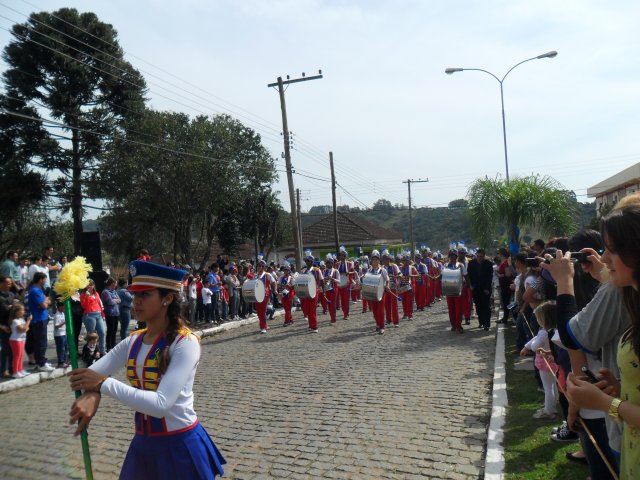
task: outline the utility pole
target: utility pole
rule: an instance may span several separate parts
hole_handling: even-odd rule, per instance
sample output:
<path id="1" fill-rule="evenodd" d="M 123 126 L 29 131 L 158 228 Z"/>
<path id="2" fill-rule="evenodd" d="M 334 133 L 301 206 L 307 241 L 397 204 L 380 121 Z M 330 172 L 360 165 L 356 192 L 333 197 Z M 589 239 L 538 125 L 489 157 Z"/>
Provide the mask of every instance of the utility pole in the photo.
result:
<path id="1" fill-rule="evenodd" d="M 335 246 L 335 250 L 337 256 L 339 252 L 339 244 L 338 219 L 337 214 L 336 191 L 336 183 L 334 170 L 333 153 L 329 151 L 330 161 L 331 176 L 332 186 L 332 192 L 333 214 L 334 232 Z"/>
<path id="2" fill-rule="evenodd" d="M 408 191 L 409 213 L 409 220 L 410 242 L 410 254 L 412 258 L 415 253 L 415 248 L 413 232 L 412 204 L 411 189 L 411 183 L 425 183 L 429 181 L 428 179 L 423 180 L 421 179 L 415 180 L 409 179 L 406 181 L 401 182 L 408 184 Z"/>
<path id="3" fill-rule="evenodd" d="M 290 135 L 287 118 L 284 86 L 293 83 L 323 78 L 321 70 L 319 70 L 319 74 L 314 76 L 306 77 L 302 72 L 302 77 L 297 79 L 289 79 L 289 75 L 286 80 L 283 81 L 282 77 L 278 77 L 275 83 L 268 84 L 268 87 L 277 87 L 279 93 L 282 116 L 285 157 L 291 211 L 292 227 L 294 239 L 296 264 L 297 269 L 301 268 L 302 262 L 302 244 L 300 227 L 298 222 L 299 216 L 296 212 L 296 204 L 294 196 L 294 188 L 290 149 Z"/>
<path id="4" fill-rule="evenodd" d="M 301 224 L 301 220 L 300 197 L 300 190 L 296 188 L 297 206 L 297 215 L 295 220 L 295 224 L 297 225 L 298 230 L 300 233 L 300 240 L 297 247 L 300 252 L 302 259 L 302 248 L 303 250 L 302 244 L 301 235 L 302 229 Z M 301 262 L 300 266 L 296 265 L 297 271 L 301 268 L 302 264 Z"/>

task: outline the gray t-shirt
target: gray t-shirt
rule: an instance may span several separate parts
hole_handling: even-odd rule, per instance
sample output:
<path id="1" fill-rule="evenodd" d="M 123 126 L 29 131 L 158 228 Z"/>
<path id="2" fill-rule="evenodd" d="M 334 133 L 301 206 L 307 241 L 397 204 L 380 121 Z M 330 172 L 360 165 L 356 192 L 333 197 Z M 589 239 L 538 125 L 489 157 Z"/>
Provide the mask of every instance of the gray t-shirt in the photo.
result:
<path id="1" fill-rule="evenodd" d="M 602 366 L 609 369 L 618 379 L 620 375 L 616 360 L 619 341 L 622 335 L 631 325 L 631 321 L 623 301 L 622 293 L 620 289 L 606 282 L 598 290 L 591 301 L 569 321 L 567 327 L 568 333 L 574 343 L 587 353 L 595 354 L 601 349 Z M 607 415 L 605 419 L 611 448 L 619 453 L 622 430 L 622 425 L 616 422 Z"/>

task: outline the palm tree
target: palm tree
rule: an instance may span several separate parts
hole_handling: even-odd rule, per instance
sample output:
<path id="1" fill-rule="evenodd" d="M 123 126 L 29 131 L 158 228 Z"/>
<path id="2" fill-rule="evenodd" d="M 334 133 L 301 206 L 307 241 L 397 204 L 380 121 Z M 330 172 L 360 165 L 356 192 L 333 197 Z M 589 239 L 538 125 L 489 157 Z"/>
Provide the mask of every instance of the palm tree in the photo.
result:
<path id="1" fill-rule="evenodd" d="M 496 230 L 501 226 L 507 226 L 509 235 L 509 243 L 515 247 L 520 245 L 520 227 L 532 227 L 544 234 L 568 234 L 575 228 L 574 211 L 570 195 L 557 181 L 548 176 L 533 175 L 535 176 L 513 178 L 508 182 L 502 179 L 477 179 L 470 187 L 468 192 L 469 210 L 471 225 L 476 237 L 483 245 L 488 245 Z"/>

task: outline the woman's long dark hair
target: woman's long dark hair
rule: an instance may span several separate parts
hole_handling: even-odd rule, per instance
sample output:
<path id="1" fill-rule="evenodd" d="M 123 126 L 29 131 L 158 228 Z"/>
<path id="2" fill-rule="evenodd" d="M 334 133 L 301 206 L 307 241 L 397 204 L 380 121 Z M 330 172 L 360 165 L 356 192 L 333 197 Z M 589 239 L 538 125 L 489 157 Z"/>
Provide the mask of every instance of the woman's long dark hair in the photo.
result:
<path id="1" fill-rule="evenodd" d="M 591 300 L 599 288 L 600 283 L 582 269 L 582 264 L 575 264 L 574 287 L 577 309 L 582 310 Z M 569 245 L 572 252 L 577 252 L 585 248 L 591 248 L 597 251 L 604 249 L 604 244 L 601 234 L 597 230 L 584 229 L 573 235 L 569 240 Z"/>
<path id="2" fill-rule="evenodd" d="M 601 220 L 601 229 L 602 235 L 606 242 L 607 248 L 610 252 L 618 254 L 625 265 L 632 269 L 633 280 L 640 286 L 640 204 L 633 204 L 624 207 L 615 209 Z M 624 341 L 630 341 L 636 356 L 640 358 L 640 292 L 630 285 L 622 289 L 624 302 L 631 319 L 631 328 L 629 333 L 625 334 Z"/>
<path id="3" fill-rule="evenodd" d="M 173 294 L 173 301 L 167 306 L 167 316 L 169 320 L 169 323 L 165 332 L 165 347 L 160 357 L 158 367 L 160 374 L 164 374 L 169 366 L 170 360 L 170 354 L 169 350 L 171 345 L 179 334 L 181 330 L 185 329 L 187 324 L 182 314 L 182 307 L 178 292 L 173 291 L 166 289 L 158 289 L 161 298 L 165 298 L 168 294 Z"/>

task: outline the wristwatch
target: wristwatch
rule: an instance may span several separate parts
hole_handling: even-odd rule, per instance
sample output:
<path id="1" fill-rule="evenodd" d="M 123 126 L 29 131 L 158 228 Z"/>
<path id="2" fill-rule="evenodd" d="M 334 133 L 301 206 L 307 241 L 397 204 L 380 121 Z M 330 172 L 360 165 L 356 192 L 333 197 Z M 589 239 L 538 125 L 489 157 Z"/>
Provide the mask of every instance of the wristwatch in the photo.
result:
<path id="1" fill-rule="evenodd" d="M 622 402 L 622 400 L 618 398 L 614 398 L 611 403 L 609 407 L 608 414 L 610 416 L 614 419 L 618 421 L 620 421 L 619 412 L 619 407 Z"/>

